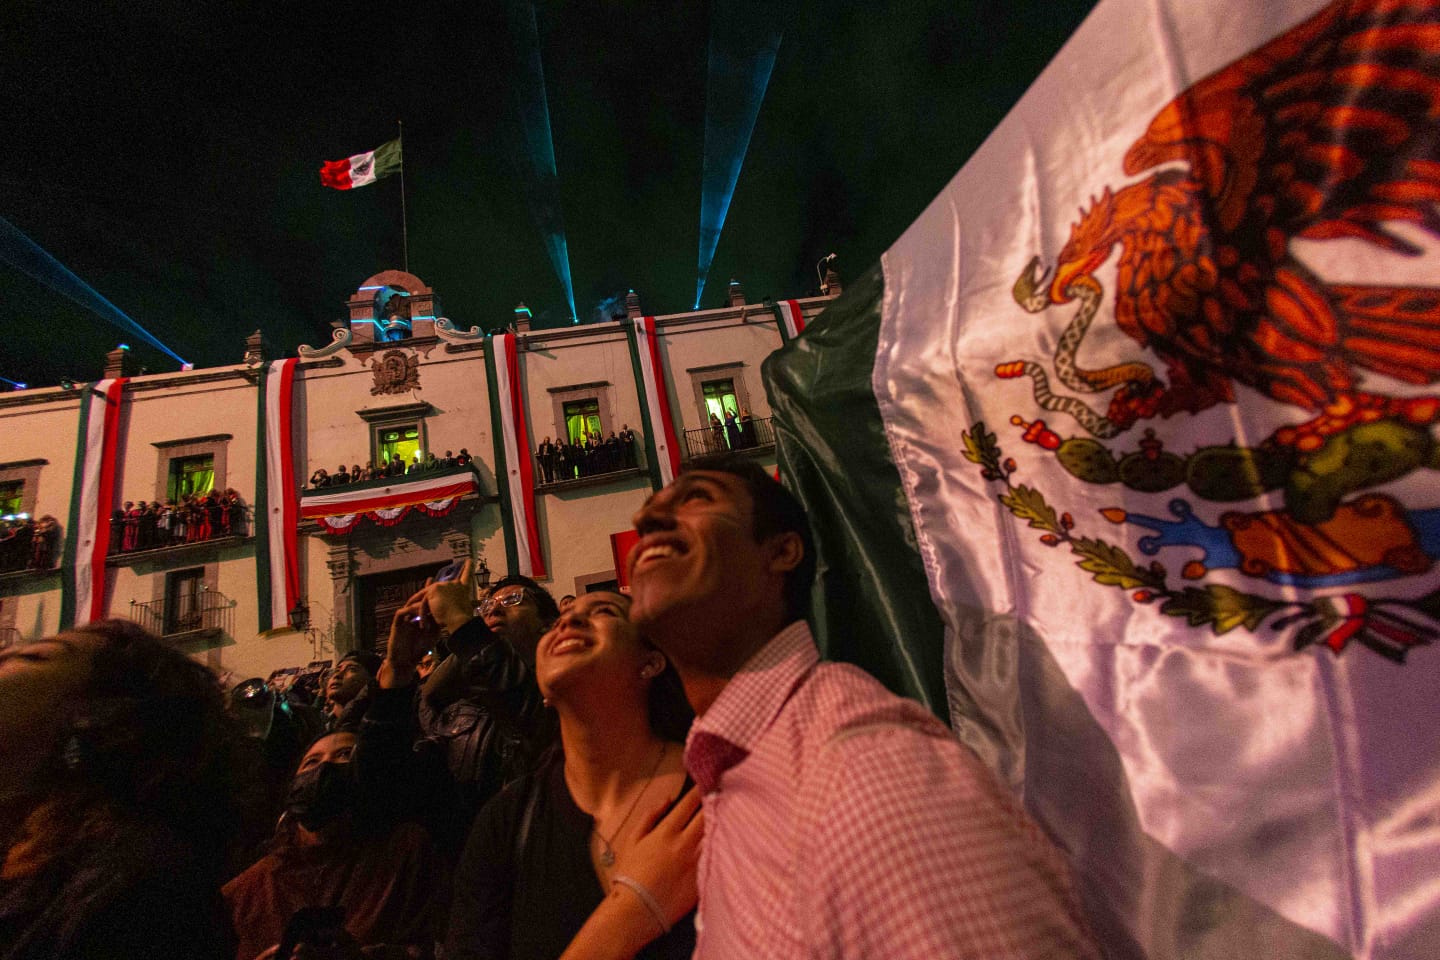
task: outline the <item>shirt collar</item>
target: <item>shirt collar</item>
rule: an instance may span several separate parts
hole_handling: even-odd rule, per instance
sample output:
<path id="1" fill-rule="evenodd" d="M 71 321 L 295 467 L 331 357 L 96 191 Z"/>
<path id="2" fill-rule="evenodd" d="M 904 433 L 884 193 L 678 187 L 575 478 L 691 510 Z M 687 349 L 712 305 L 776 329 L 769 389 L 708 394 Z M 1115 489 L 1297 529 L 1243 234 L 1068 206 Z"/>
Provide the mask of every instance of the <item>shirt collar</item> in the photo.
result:
<path id="1" fill-rule="evenodd" d="M 719 737 L 747 751 L 752 751 L 761 734 L 772 724 L 798 683 L 820 659 L 806 620 L 798 620 L 785 627 L 747 661 L 730 680 L 710 707 L 693 725 L 691 733 L 702 732 Z"/>

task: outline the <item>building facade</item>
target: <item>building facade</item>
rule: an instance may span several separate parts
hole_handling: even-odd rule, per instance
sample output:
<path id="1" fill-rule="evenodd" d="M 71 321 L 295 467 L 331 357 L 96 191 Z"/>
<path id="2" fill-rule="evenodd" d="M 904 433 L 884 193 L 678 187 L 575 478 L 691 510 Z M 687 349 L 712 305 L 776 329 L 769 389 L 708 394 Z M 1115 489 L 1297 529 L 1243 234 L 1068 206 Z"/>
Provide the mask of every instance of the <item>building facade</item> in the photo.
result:
<path id="1" fill-rule="evenodd" d="M 0 429 L 12 460 L 0 464 L 0 495 L 9 547 L 0 577 L 0 643 L 41 636 L 103 616 L 132 617 L 235 682 L 383 643 L 393 611 L 444 564 L 471 557 L 492 576 L 529 571 L 558 597 L 616 583 L 616 542 L 638 507 L 684 460 L 731 448 L 773 469 L 776 451 L 759 365 L 839 291 L 834 281 L 829 296 L 749 305 L 735 283 L 725 308 L 647 318 L 632 292 L 623 318 L 557 329 L 531 330 L 529 311 L 518 307 L 508 331 L 491 336 L 444 318 L 437 293 L 412 274 L 388 270 L 359 285 L 329 343 L 285 358 L 269 354 L 257 333 L 246 341 L 244 360 L 233 366 L 129 377 L 125 350 L 111 351 L 102 381 L 0 395 Z"/>

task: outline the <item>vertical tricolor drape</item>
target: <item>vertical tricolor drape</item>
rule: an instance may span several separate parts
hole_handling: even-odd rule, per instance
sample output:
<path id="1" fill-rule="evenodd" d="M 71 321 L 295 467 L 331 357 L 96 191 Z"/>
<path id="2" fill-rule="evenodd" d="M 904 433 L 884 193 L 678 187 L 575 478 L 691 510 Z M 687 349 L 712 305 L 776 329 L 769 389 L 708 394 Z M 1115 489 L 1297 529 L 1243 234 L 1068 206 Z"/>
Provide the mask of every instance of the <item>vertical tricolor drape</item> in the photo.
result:
<path id="1" fill-rule="evenodd" d="M 775 302 L 773 305 L 782 339 L 787 342 L 796 338 L 805 328 L 805 320 L 802 309 L 796 300 L 791 299 Z"/>
<path id="2" fill-rule="evenodd" d="M 547 574 L 539 536 L 534 501 L 534 463 L 530 453 L 523 390 L 520 382 L 517 339 L 513 334 L 505 333 L 490 337 L 486 357 L 496 469 L 509 570 L 535 578 L 544 578 Z"/>
<path id="3" fill-rule="evenodd" d="M 297 529 L 299 517 L 298 490 L 294 467 L 294 388 L 298 359 L 272 361 L 260 370 L 258 405 L 255 517 L 259 631 L 287 624 L 290 611 L 298 604 L 301 592 L 297 544 Z"/>
<path id="4" fill-rule="evenodd" d="M 67 572 L 63 582 L 60 620 L 62 628 L 102 619 L 106 615 L 105 562 L 109 547 L 110 515 L 115 507 L 115 493 L 120 471 L 120 433 L 126 377 L 100 381 L 82 389 L 74 483 L 63 565 Z"/>
<path id="5" fill-rule="evenodd" d="M 632 317 L 627 328 L 638 390 L 640 394 L 642 418 L 645 426 L 645 442 L 652 481 L 657 489 L 669 484 L 679 472 L 681 455 L 671 414 L 664 367 L 660 357 L 654 316 Z"/>

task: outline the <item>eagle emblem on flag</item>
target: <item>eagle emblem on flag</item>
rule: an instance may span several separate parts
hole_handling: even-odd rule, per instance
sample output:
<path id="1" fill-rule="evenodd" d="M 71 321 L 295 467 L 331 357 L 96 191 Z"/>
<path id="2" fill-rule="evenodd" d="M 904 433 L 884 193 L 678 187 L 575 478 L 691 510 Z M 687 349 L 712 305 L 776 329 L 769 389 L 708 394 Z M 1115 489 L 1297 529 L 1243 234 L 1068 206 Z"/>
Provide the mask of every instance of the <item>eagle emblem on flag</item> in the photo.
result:
<path id="1" fill-rule="evenodd" d="M 1291 630 L 1296 649 L 1320 644 L 1338 655 L 1354 642 L 1397 661 L 1436 636 L 1440 589 L 1417 597 L 1372 586 L 1413 577 L 1408 592 L 1440 570 L 1440 504 L 1416 503 L 1416 476 L 1439 470 L 1440 287 L 1387 282 L 1333 282 L 1305 261 L 1295 244 L 1344 242 L 1395 258 L 1419 258 L 1440 230 L 1440 0 L 1336 0 L 1307 20 L 1190 87 L 1161 109 L 1123 157 L 1123 174 L 1139 179 L 1091 198 L 1049 268 L 1038 255 L 1023 266 L 1013 287 L 1014 303 L 1030 314 L 1073 308 L 1048 366 L 1024 357 L 997 365 L 998 378 L 1031 380 L 1037 412 L 1018 411 L 1010 420 L 1019 440 L 1049 452 L 1075 480 L 1143 494 L 1171 494 L 1166 509 L 1142 512 L 1117 505 L 1099 511 L 1105 522 L 1139 536 L 1135 549 L 1094 536 L 1020 477 L 993 430 L 978 422 L 963 436 L 965 457 L 1002 488 L 998 499 L 1048 546 L 1068 549 L 1098 584 L 1130 590 L 1132 599 L 1221 634 L 1237 628 Z M 1189 419 L 1210 409 L 1244 402 L 1246 418 L 1267 417 L 1272 428 L 1253 438 L 1199 436 Z M 1139 351 L 1107 366 L 1087 368 L 1078 357 L 1088 331 L 1108 314 Z M 1115 281 L 1108 291 L 1096 272 L 1114 256 Z"/>

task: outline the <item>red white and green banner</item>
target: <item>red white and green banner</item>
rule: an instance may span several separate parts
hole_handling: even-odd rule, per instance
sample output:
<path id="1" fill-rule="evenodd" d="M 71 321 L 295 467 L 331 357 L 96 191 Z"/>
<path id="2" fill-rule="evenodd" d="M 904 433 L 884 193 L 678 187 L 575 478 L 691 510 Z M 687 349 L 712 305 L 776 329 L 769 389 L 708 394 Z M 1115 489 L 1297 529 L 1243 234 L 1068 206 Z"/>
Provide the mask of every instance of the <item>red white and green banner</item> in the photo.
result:
<path id="1" fill-rule="evenodd" d="M 798 301 L 791 299 L 775 302 L 773 307 L 783 340 L 787 341 L 795 339 L 805 328 L 805 318 L 801 307 Z"/>
<path id="2" fill-rule="evenodd" d="M 645 441 L 652 481 L 657 490 L 671 482 L 679 473 L 681 454 L 671 413 L 665 369 L 659 348 L 655 319 L 652 315 L 632 318 L 626 326 L 645 428 Z"/>
<path id="3" fill-rule="evenodd" d="M 300 571 L 298 553 L 299 490 L 294 467 L 294 422 L 297 416 L 295 394 L 298 359 L 272 361 L 261 369 L 259 384 L 259 419 L 255 508 L 257 580 L 259 603 L 259 631 L 286 624 L 301 595 Z"/>
<path id="4" fill-rule="evenodd" d="M 374 150 L 352 156 L 342 160 L 325 162 L 320 169 L 321 185 L 338 190 L 347 190 L 373 183 L 379 179 L 400 171 L 402 167 L 402 147 L 400 139 L 396 139 L 383 144 Z"/>
<path id="5" fill-rule="evenodd" d="M 386 526 L 396 525 L 412 509 L 433 517 L 444 516 L 451 512 L 462 497 L 478 491 L 478 480 L 469 467 L 458 467 L 439 472 L 418 474 L 394 479 L 305 492 L 302 496 L 300 515 L 302 519 L 315 521 L 327 533 L 346 533 L 365 519 Z"/>
<path id="6" fill-rule="evenodd" d="M 547 575 L 536 515 L 534 488 L 534 464 L 526 425 L 527 415 L 520 375 L 517 338 L 512 333 L 494 334 L 487 343 L 486 359 L 496 462 L 496 470 L 509 566 L 511 571 L 540 580 Z"/>
<path id="7" fill-rule="evenodd" d="M 60 621 L 62 629 L 104 619 L 107 614 L 106 559 L 110 544 L 110 517 L 116 506 L 116 491 L 120 479 L 123 450 L 121 431 L 126 377 L 102 380 L 82 388 L 74 484 L 63 565 L 66 571 L 63 584 Z"/>
<path id="8" fill-rule="evenodd" d="M 1440 942 L 1440 735 L 1440 622 L 1440 214 L 1440 2 L 1281 0 L 1247 5 L 1211 0 L 1102 1 L 1012 112 L 882 260 L 764 365 L 784 479 L 804 500 L 818 538 L 824 604 L 816 627 L 829 656 L 855 661 L 943 714 L 1072 858 L 1091 926 L 1111 958 L 1433 958 Z"/>

